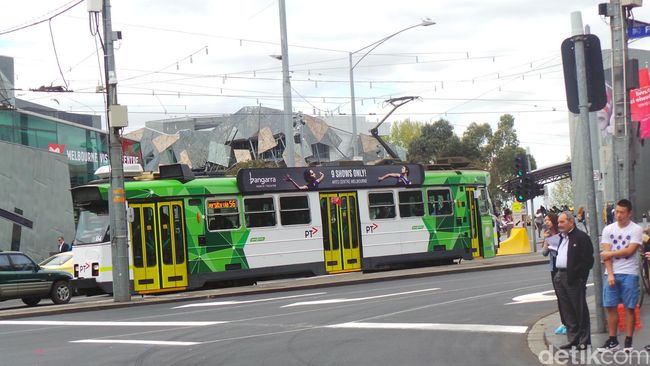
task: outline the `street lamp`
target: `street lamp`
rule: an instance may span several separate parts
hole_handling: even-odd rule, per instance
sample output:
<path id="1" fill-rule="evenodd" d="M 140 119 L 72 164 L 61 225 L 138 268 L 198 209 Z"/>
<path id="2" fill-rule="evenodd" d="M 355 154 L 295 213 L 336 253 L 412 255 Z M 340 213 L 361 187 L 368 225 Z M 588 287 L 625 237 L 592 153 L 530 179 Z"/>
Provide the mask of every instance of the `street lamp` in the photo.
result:
<path id="1" fill-rule="evenodd" d="M 369 54 L 376 48 L 391 38 L 405 31 L 421 26 L 428 26 L 437 24 L 427 18 L 423 20 L 419 23 L 408 27 L 391 34 L 375 42 L 353 52 L 349 53 L 350 90 L 351 99 L 352 131 L 353 158 L 358 155 L 357 138 L 357 129 L 356 110 L 354 88 L 354 77 L 353 72 L 355 67 Z M 353 54 L 358 53 L 369 48 L 371 48 L 366 52 L 353 64 Z"/>

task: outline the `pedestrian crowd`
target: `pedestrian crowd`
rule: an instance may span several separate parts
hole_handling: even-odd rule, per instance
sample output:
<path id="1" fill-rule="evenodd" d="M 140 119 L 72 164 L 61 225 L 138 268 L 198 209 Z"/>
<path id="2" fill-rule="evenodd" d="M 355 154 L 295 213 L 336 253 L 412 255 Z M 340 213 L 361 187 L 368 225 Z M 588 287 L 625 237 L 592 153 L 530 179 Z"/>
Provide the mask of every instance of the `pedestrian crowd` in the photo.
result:
<path id="1" fill-rule="evenodd" d="M 554 210 L 542 212 L 542 207 L 537 212 L 535 218 L 535 226 L 543 230 L 543 240 L 542 254 L 549 257 L 549 268 L 551 275 L 551 281 L 556 294 L 561 324 L 556 330 L 556 334 L 567 334 L 567 343 L 557 347 L 564 350 L 585 350 L 591 346 L 590 316 L 586 300 L 586 284 L 595 260 L 600 260 L 605 269 L 603 277 L 602 304 L 606 311 L 609 337 L 604 344 L 595 350 L 599 352 L 632 351 L 635 326 L 635 312 L 640 295 L 639 280 L 640 266 L 643 260 L 650 260 L 650 254 L 648 242 L 648 228 L 643 228 L 632 220 L 632 203 L 626 199 L 622 199 L 614 205 L 608 206 L 605 217 L 607 223 L 602 232 L 599 253 L 594 254 L 592 242 L 588 234 L 588 227 L 584 209 L 580 207 L 575 215 L 568 209 L 558 213 Z M 625 316 L 624 337 L 622 347 L 618 338 L 619 306 Z M 645 350 L 650 352 L 650 345 L 646 345 Z"/>

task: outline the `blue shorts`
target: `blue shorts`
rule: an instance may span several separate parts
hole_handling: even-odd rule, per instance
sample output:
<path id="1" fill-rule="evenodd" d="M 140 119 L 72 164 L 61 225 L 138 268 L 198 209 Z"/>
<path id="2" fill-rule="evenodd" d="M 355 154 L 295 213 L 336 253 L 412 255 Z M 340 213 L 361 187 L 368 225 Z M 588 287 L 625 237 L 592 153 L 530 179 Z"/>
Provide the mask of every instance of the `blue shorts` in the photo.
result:
<path id="1" fill-rule="evenodd" d="M 637 304 L 639 296 L 639 275 L 623 274 L 615 274 L 615 286 L 611 287 L 608 284 L 607 275 L 604 276 L 603 285 L 603 306 L 610 308 L 617 307 L 620 302 L 628 309 L 634 309 Z"/>

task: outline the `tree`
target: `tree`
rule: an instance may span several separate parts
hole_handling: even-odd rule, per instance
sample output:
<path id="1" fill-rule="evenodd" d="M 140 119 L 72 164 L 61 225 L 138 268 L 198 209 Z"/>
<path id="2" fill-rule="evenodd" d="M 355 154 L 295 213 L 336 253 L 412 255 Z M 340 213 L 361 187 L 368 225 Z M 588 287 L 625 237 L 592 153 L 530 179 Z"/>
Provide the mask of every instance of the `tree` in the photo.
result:
<path id="1" fill-rule="evenodd" d="M 568 207 L 573 206 L 573 193 L 572 189 L 571 180 L 567 178 L 559 181 L 554 184 L 551 190 L 549 197 L 549 203 L 551 207 L 555 206 L 561 208 L 564 204 Z"/>
<path id="2" fill-rule="evenodd" d="M 469 125 L 460 139 L 454 132 L 454 128 L 449 121 L 441 119 L 432 124 L 425 124 L 421 126 L 420 134 L 413 137 L 408 146 L 408 162 L 425 163 L 445 157 L 466 157 L 477 168 L 489 171 L 491 176 L 490 183 L 488 187 L 489 193 L 495 203 L 508 201 L 513 198 L 510 193 L 503 192 L 499 187 L 502 183 L 515 177 L 515 156 L 526 152 L 520 145 L 514 125 L 515 119 L 511 114 L 504 114 L 499 119 L 497 129 L 493 132 L 488 123 L 473 123 Z M 536 169 L 536 163 L 533 157 L 529 156 L 531 170 Z"/>
<path id="3" fill-rule="evenodd" d="M 507 114 L 501 116 L 495 132 L 489 138 L 485 150 L 485 157 L 491 177 L 491 182 L 488 188 L 490 196 L 497 202 L 501 202 L 511 199 L 510 195 L 498 188 L 500 184 L 514 177 L 515 173 L 514 161 L 517 154 L 521 153 L 525 153 L 525 149 L 518 147 L 519 143 L 516 132 L 514 128 L 514 116 Z"/>
<path id="4" fill-rule="evenodd" d="M 420 135 L 423 123 L 416 121 L 412 121 L 409 119 L 402 120 L 404 121 L 393 123 L 391 126 L 390 135 L 387 142 L 389 142 L 394 145 L 402 147 L 406 149 L 414 138 Z"/>
<path id="5" fill-rule="evenodd" d="M 461 150 L 460 145 L 460 139 L 454 134 L 453 127 L 448 120 L 441 119 L 432 124 L 427 124 L 422 127 L 420 135 L 414 138 L 409 145 L 407 159 L 412 162 L 426 163 L 440 157 L 447 156 L 452 152 L 457 152 Z"/>
<path id="6" fill-rule="evenodd" d="M 462 155 L 469 159 L 475 166 L 484 169 L 488 167 L 489 163 L 487 156 L 488 143 L 492 135 L 492 130 L 489 124 L 486 123 L 480 124 L 473 122 L 467 128 L 462 137 L 461 141 L 464 154 Z"/>

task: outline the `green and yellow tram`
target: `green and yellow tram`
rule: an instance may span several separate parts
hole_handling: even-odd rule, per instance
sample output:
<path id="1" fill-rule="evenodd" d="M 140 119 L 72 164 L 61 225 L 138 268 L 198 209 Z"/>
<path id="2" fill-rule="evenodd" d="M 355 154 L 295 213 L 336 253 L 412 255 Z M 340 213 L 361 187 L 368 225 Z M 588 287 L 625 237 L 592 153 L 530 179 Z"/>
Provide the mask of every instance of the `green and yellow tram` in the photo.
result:
<path id="1" fill-rule="evenodd" d="M 298 168 L 241 169 L 236 177 L 194 177 L 189 170 L 175 164 L 160 167 L 160 176 L 153 179 L 128 180 L 125 184 L 129 225 L 129 268 L 134 292 L 143 294 L 199 288 L 209 283 L 233 280 L 252 280 L 292 275 L 317 275 L 355 271 L 371 271 L 399 265 L 491 257 L 495 255 L 496 238 L 491 205 L 487 191 L 489 173 L 477 170 L 427 170 L 421 165 L 333 166 Z M 74 272 L 78 287 L 98 287 L 107 292 L 112 292 L 111 245 L 109 234 L 108 198 L 110 185 L 101 181 L 73 188 L 73 203 L 80 212 L 73 251 L 75 259 Z"/>

